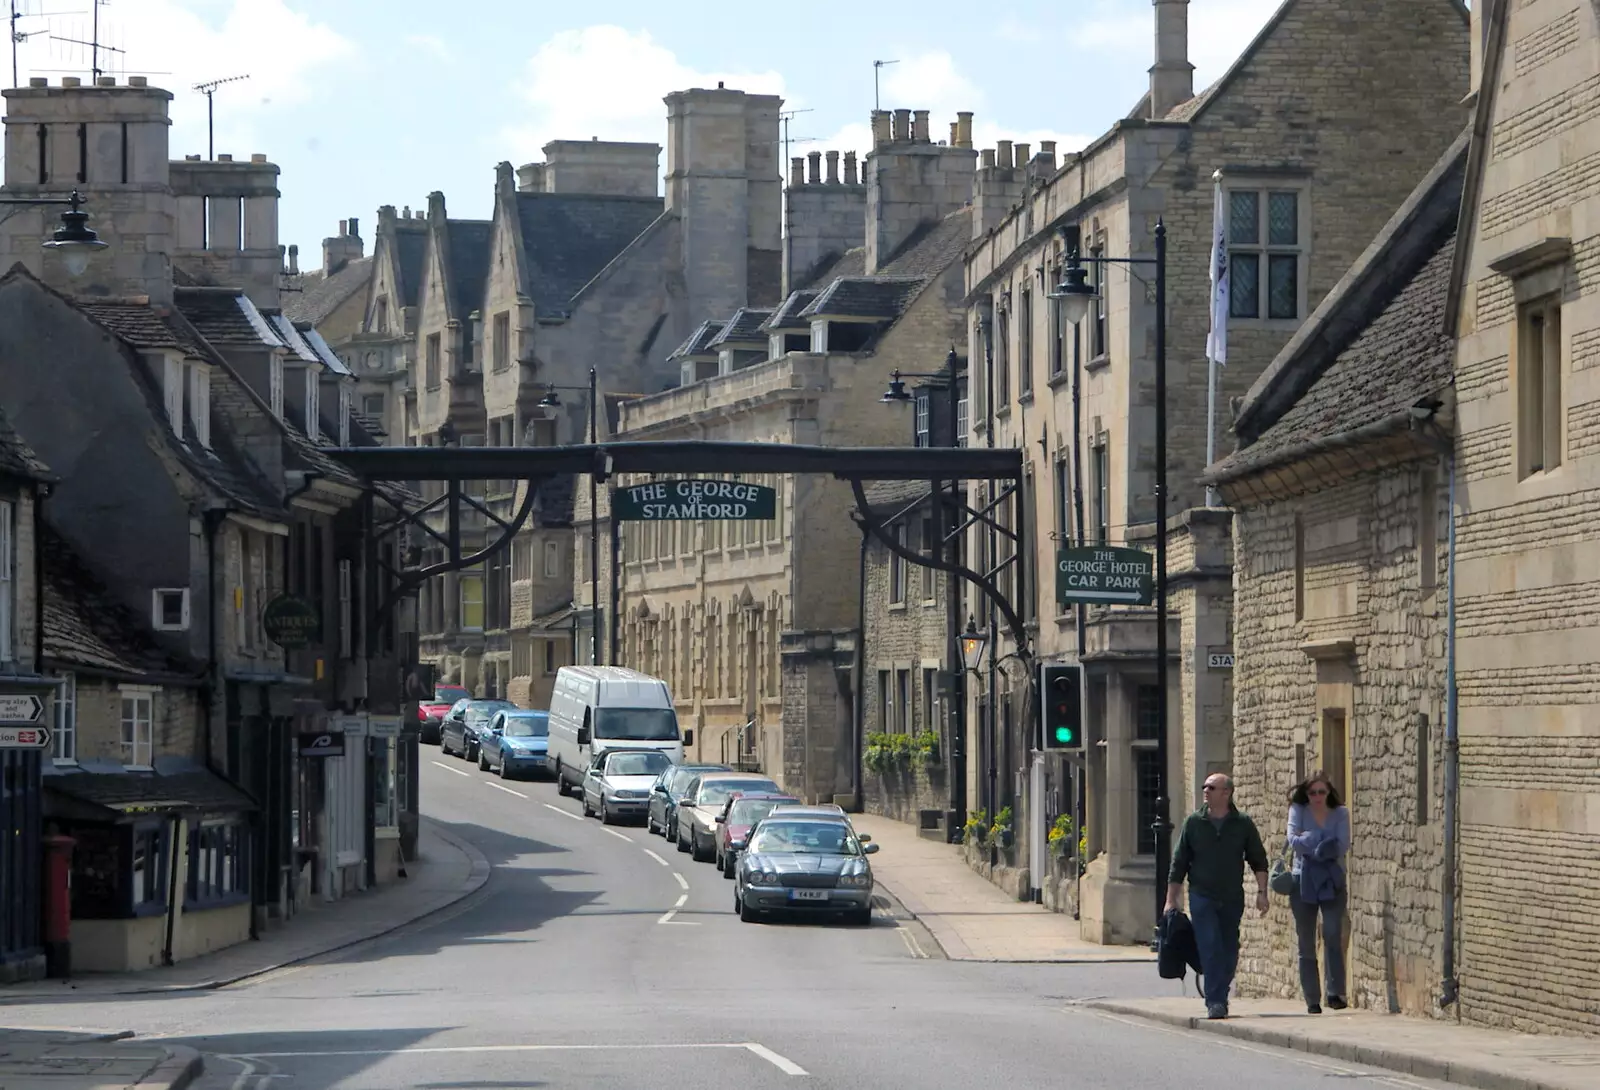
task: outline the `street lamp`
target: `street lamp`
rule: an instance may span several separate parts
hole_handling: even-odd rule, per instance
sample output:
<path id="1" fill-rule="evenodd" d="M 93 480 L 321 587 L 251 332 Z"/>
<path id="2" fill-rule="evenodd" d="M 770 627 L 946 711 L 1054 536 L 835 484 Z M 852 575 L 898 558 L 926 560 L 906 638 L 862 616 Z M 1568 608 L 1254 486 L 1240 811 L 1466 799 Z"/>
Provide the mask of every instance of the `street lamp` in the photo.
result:
<path id="1" fill-rule="evenodd" d="M 1059 300 L 1064 318 L 1078 325 L 1088 316 L 1098 294 L 1087 282 L 1083 263 L 1155 266 L 1155 334 L 1155 528 L 1156 548 L 1155 558 L 1158 798 L 1152 827 L 1155 835 L 1155 920 L 1160 920 L 1165 902 L 1171 833 L 1169 785 L 1167 597 L 1166 302 L 1166 259 L 1167 235 L 1163 220 L 1158 219 L 1154 231 L 1154 258 L 1109 258 L 1097 255 L 1084 259 L 1076 251 L 1068 252 L 1062 281 L 1050 298 Z"/>
<path id="2" fill-rule="evenodd" d="M 598 585 L 598 486 L 596 474 L 590 471 L 590 551 L 591 615 L 591 650 L 592 664 L 599 665 Z M 588 386 L 582 387 L 547 383 L 547 392 L 537 405 L 548 408 L 559 408 L 562 404 L 558 391 L 586 392 L 588 396 L 588 443 L 593 446 L 597 441 L 597 371 L 592 366 L 588 373 Z M 616 648 L 610 648 L 613 656 Z"/>
<path id="3" fill-rule="evenodd" d="M 43 248 L 61 256 L 69 276 L 76 278 L 85 273 L 90 258 L 96 252 L 107 248 L 108 244 L 98 238 L 97 234 L 87 226 L 89 215 L 81 210 L 85 200 L 75 189 L 65 198 L 0 198 L 0 204 L 18 207 L 68 205 L 69 209 L 61 214 L 61 224 L 53 233 L 52 237 L 42 244 Z"/>
<path id="4" fill-rule="evenodd" d="M 960 644 L 963 666 L 968 671 L 977 671 L 981 665 L 983 653 L 987 642 L 987 634 L 977 630 L 974 619 L 969 615 L 967 627 L 960 637 Z"/>

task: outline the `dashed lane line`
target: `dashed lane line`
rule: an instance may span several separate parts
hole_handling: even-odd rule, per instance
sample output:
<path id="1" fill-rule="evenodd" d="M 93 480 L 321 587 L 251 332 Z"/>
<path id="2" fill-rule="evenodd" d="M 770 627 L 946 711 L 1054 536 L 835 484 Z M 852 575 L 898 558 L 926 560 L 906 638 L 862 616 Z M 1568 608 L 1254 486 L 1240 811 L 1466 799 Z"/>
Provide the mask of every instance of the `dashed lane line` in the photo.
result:
<path id="1" fill-rule="evenodd" d="M 667 924 L 673 922 L 673 918 L 677 913 L 686 903 L 689 895 L 685 893 L 678 898 L 673 907 L 659 918 L 658 923 L 663 924 Z"/>
<path id="2" fill-rule="evenodd" d="M 613 829 L 602 826 L 602 831 L 627 842 L 633 844 L 633 840 L 625 834 Z"/>
<path id="3" fill-rule="evenodd" d="M 690 886 L 688 882 L 681 873 L 674 871 L 673 876 L 677 881 L 682 889 L 686 891 L 690 889 Z"/>
<path id="4" fill-rule="evenodd" d="M 637 1051 L 703 1049 L 733 1049 L 746 1051 L 792 1076 L 806 1076 L 807 1071 L 791 1060 L 756 1042 L 716 1042 L 698 1043 L 665 1042 L 652 1044 L 541 1044 L 417 1047 L 388 1050 L 353 1050 L 257 1053 L 246 1056 L 230 1056 L 234 1061 L 286 1058 L 382 1057 L 427 1054 L 460 1054 L 506 1052 L 607 1051 Z"/>
<path id="5" fill-rule="evenodd" d="M 501 785 L 492 781 L 484 781 L 485 785 L 513 795 L 520 798 L 529 799 L 527 795 Z"/>
<path id="6" fill-rule="evenodd" d="M 543 803 L 544 807 L 563 816 L 582 822 L 584 820 L 580 815 L 573 813 L 553 804 Z"/>
<path id="7" fill-rule="evenodd" d="M 643 851 L 649 856 L 664 867 L 671 867 L 669 861 L 649 848 L 644 848 Z"/>
<path id="8" fill-rule="evenodd" d="M 455 774 L 470 778 L 469 773 L 453 767 L 445 763 L 438 761 L 431 761 L 432 764 Z"/>

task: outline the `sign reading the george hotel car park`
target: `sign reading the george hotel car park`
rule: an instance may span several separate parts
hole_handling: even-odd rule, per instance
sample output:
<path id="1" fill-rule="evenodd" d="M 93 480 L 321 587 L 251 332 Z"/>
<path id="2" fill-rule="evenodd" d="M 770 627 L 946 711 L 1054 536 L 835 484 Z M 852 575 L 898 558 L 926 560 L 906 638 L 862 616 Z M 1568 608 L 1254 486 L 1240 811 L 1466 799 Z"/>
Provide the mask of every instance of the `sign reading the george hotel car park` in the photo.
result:
<path id="1" fill-rule="evenodd" d="M 1057 554 L 1056 596 L 1059 604 L 1124 604 L 1147 605 L 1154 599 L 1154 561 L 1151 553 L 1129 548 L 1097 546 L 1059 550 Z"/>
<path id="2" fill-rule="evenodd" d="M 774 488 L 731 481 L 689 479 L 646 483 L 612 489 L 612 510 L 618 521 L 743 520 L 773 519 L 776 515 L 776 493 Z"/>

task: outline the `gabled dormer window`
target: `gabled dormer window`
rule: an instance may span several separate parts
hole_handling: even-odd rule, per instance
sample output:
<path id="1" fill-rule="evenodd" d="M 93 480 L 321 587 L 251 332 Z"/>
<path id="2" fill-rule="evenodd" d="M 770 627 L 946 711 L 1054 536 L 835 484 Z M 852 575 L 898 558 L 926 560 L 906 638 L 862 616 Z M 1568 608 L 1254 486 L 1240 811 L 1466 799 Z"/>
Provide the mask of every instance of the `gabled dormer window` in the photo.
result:
<path id="1" fill-rule="evenodd" d="M 162 365 L 164 404 L 169 425 L 181 439 L 184 435 L 185 369 L 182 360 L 174 355 L 163 354 L 160 358 Z"/>
<path id="2" fill-rule="evenodd" d="M 309 365 L 304 368 L 305 393 L 304 397 L 305 415 L 305 432 L 314 442 L 319 439 L 320 433 L 319 422 L 320 410 L 319 367 Z"/>
<path id="3" fill-rule="evenodd" d="M 209 450 L 211 445 L 210 424 L 210 368 L 206 364 L 192 361 L 187 365 L 189 414 L 197 437 L 202 446 Z"/>
<path id="4" fill-rule="evenodd" d="M 283 417 L 284 395 L 283 385 L 284 381 L 282 358 L 274 354 L 270 359 L 269 366 L 269 405 L 273 414 L 279 418 Z"/>

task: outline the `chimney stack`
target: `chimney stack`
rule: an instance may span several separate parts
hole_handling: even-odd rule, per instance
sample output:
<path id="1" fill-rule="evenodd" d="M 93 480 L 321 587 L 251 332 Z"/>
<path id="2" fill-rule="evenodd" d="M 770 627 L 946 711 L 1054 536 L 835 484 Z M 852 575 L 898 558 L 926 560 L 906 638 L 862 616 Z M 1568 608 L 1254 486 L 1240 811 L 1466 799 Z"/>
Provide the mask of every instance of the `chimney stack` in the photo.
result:
<path id="1" fill-rule="evenodd" d="M 807 156 L 808 162 L 807 183 L 812 184 L 818 184 L 822 181 L 821 172 L 821 165 L 822 155 L 820 151 L 810 151 Z"/>
<path id="2" fill-rule="evenodd" d="M 354 218 L 339 221 L 338 236 L 324 239 L 322 245 L 322 268 L 325 275 L 332 275 L 342 269 L 351 262 L 364 256 L 364 241 L 359 237 L 358 220 Z M 291 253 L 297 252 L 293 247 Z"/>
<path id="3" fill-rule="evenodd" d="M 911 119 L 912 111 L 908 109 L 895 109 L 893 113 L 892 140 L 897 143 L 906 143 L 912 141 L 911 126 Z"/>
<path id="4" fill-rule="evenodd" d="M 929 123 L 930 110 L 918 110 L 913 113 L 912 141 L 918 143 L 931 143 L 931 137 Z"/>
<path id="5" fill-rule="evenodd" d="M 973 144 L 972 124 L 973 112 L 958 112 L 956 126 L 957 137 L 954 145 L 963 148 L 971 148 Z"/>
<path id="6" fill-rule="evenodd" d="M 527 163 L 515 169 L 517 191 L 526 193 L 545 192 L 545 163 Z"/>
<path id="7" fill-rule="evenodd" d="M 835 185 L 839 184 L 839 163 L 840 153 L 835 150 L 831 150 L 826 153 L 827 170 L 826 183 Z"/>
<path id="8" fill-rule="evenodd" d="M 891 116 L 888 111 L 874 110 L 871 116 L 871 125 L 874 147 L 881 147 L 890 143 L 892 139 L 891 124 Z"/>
<path id="9" fill-rule="evenodd" d="M 857 160 L 857 154 L 853 151 L 846 151 L 844 155 L 844 184 L 853 186 L 859 184 Z"/>
<path id="10" fill-rule="evenodd" d="M 1031 148 L 1030 144 L 1020 143 L 1015 145 L 1014 162 L 1015 167 L 1020 169 L 1028 166 L 1031 160 Z"/>
<path id="11" fill-rule="evenodd" d="M 298 256 L 298 246 L 292 244 L 287 247 L 287 272 L 291 275 L 299 275 Z"/>
<path id="12" fill-rule="evenodd" d="M 925 225 L 934 224 L 967 205 L 972 200 L 977 156 L 972 150 L 933 144 L 928 138 L 928 112 L 905 109 L 893 111 L 893 142 L 876 146 L 861 170 L 867 190 L 865 274 L 874 275 Z"/>
<path id="13" fill-rule="evenodd" d="M 1003 169 L 1011 169 L 1014 165 L 1013 143 L 1009 140 L 998 140 L 996 151 L 997 166 Z"/>
<path id="14" fill-rule="evenodd" d="M 805 184 L 805 162 L 804 157 L 791 157 L 790 187 L 797 187 Z"/>
<path id="15" fill-rule="evenodd" d="M 1162 119 L 1176 107 L 1193 97 L 1193 66 L 1187 58 L 1189 0 L 1153 0 L 1155 27 L 1155 64 L 1149 69 L 1150 83 L 1150 119 Z"/>

